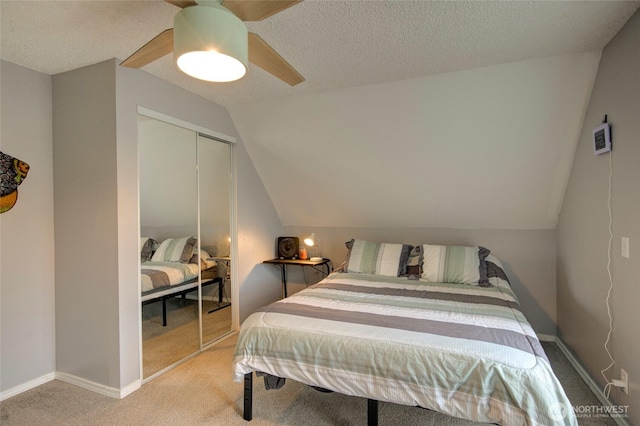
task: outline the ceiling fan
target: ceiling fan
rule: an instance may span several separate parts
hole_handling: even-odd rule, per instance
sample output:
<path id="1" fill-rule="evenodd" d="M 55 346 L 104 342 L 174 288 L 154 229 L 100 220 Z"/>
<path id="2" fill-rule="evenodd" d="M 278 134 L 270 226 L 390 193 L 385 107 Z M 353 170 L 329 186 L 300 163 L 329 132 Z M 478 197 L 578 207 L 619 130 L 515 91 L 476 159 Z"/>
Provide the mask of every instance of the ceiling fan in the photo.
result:
<path id="1" fill-rule="evenodd" d="M 174 60 L 180 69 L 192 76 L 210 81 L 232 81 L 243 76 L 246 71 L 247 60 L 292 86 L 296 85 L 304 81 L 304 77 L 259 36 L 247 31 L 244 21 L 259 21 L 267 18 L 301 2 L 300 0 L 163 0 L 181 8 L 174 19 L 174 27 L 162 32 L 123 61 L 120 65 L 132 68 L 140 68 L 174 51 Z M 197 75 L 201 70 L 188 71 L 187 57 L 184 53 L 214 56 L 237 72 L 231 79 L 218 79 L 208 78 Z M 215 52 L 209 47 L 214 36 L 216 45 Z M 218 43 L 228 45 L 219 48 Z M 194 42 L 198 47 L 193 48 Z M 222 68 L 216 64 L 217 69 Z"/>

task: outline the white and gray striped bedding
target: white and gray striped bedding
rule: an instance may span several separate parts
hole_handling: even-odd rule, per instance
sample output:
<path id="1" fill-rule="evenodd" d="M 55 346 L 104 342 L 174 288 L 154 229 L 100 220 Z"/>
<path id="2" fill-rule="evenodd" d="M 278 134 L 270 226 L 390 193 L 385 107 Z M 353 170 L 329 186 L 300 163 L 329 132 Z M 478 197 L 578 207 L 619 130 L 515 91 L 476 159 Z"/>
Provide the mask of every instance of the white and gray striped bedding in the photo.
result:
<path id="1" fill-rule="evenodd" d="M 267 306 L 253 314 L 243 323 L 233 363 L 234 379 L 239 382 L 247 372 L 258 371 L 347 394 L 406 405 L 419 406 L 475 421 L 503 424 L 577 424 L 569 402 L 553 372 L 536 335 L 520 310 L 517 300 L 506 281 L 495 275 L 490 277 L 491 287 L 424 282 L 392 277 L 363 274 L 334 273 L 319 283 L 292 296 Z M 563 408 L 569 413 L 558 421 L 558 408 Z"/>
<path id="2" fill-rule="evenodd" d="M 141 289 L 142 293 L 165 287 L 178 285 L 198 277 L 199 265 L 191 263 L 171 262 L 162 262 L 149 261 L 141 263 Z"/>

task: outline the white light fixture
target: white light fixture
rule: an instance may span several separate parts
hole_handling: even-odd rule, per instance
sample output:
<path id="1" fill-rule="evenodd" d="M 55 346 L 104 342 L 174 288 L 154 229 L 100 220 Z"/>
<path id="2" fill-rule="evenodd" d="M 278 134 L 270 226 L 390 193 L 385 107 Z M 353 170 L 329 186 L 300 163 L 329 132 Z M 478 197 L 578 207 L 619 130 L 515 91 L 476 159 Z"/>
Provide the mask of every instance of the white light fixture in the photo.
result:
<path id="1" fill-rule="evenodd" d="M 191 76 L 203 80 L 215 82 L 228 82 L 240 79 L 246 74 L 248 59 L 248 32 L 244 23 L 217 1 L 200 1 L 198 5 L 184 8 L 174 16 L 174 60 L 179 69 Z"/>
<path id="2" fill-rule="evenodd" d="M 304 239 L 304 242 L 307 246 L 316 248 L 317 254 L 319 256 L 311 257 L 310 260 L 313 261 L 322 261 L 323 259 L 320 255 L 319 241 L 315 233 L 312 233 L 312 234 Z"/>

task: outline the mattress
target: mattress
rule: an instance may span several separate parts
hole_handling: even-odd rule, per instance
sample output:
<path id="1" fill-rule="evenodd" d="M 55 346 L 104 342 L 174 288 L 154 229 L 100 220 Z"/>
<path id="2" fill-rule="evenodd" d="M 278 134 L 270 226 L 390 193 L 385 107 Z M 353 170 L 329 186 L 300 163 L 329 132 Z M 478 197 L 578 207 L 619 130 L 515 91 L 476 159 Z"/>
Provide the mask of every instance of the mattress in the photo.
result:
<path id="1" fill-rule="evenodd" d="M 191 263 L 171 262 L 164 262 L 146 261 L 141 264 L 141 290 L 143 294 L 172 286 L 175 286 L 198 278 L 199 265 Z"/>
<path id="2" fill-rule="evenodd" d="M 334 273 L 320 282 L 292 296 L 262 308 L 247 318 L 242 326 L 233 360 L 234 381 L 243 381 L 244 374 L 256 371 L 347 394 L 406 405 L 422 407 L 474 421 L 504 424 L 577 424 L 570 404 L 531 326 L 524 316 L 517 300 L 502 272 L 490 278 L 491 286 L 435 283 L 365 274 Z"/>

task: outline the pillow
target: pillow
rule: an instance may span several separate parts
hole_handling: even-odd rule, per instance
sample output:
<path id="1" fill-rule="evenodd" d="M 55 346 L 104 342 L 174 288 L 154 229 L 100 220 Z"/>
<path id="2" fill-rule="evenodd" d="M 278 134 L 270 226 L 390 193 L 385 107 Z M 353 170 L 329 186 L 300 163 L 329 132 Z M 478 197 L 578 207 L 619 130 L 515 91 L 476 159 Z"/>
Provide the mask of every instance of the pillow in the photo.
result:
<path id="1" fill-rule="evenodd" d="M 143 237 L 140 240 L 140 248 L 141 262 L 145 262 L 150 260 L 155 249 L 158 243 L 154 239 Z"/>
<path id="2" fill-rule="evenodd" d="M 188 263 L 192 256 L 197 243 L 197 239 L 193 237 L 185 237 L 181 238 L 170 238 L 163 241 L 153 255 L 151 260 L 159 262 L 177 262 Z"/>
<path id="3" fill-rule="evenodd" d="M 422 245 L 417 246 L 413 247 L 409 255 L 405 274 L 400 276 L 406 276 L 410 279 L 414 280 L 419 279 L 422 273 L 423 258 L 423 254 Z"/>
<path id="4" fill-rule="evenodd" d="M 488 285 L 485 259 L 489 255 L 490 251 L 483 247 L 477 247 L 430 245 L 423 245 L 423 267 L 421 279 L 430 282 L 483 285 Z"/>
<path id="5" fill-rule="evenodd" d="M 393 244 L 372 242 L 353 239 L 345 244 L 350 249 L 346 266 L 347 272 L 362 273 L 387 276 L 400 276 L 406 274 L 407 262 L 411 250 L 414 246 L 403 244 Z"/>
<path id="6" fill-rule="evenodd" d="M 498 283 L 497 279 L 504 280 L 509 285 L 509 280 L 504 270 L 502 263 L 493 255 L 489 255 L 486 259 L 487 282 L 487 286 L 495 285 Z"/>

